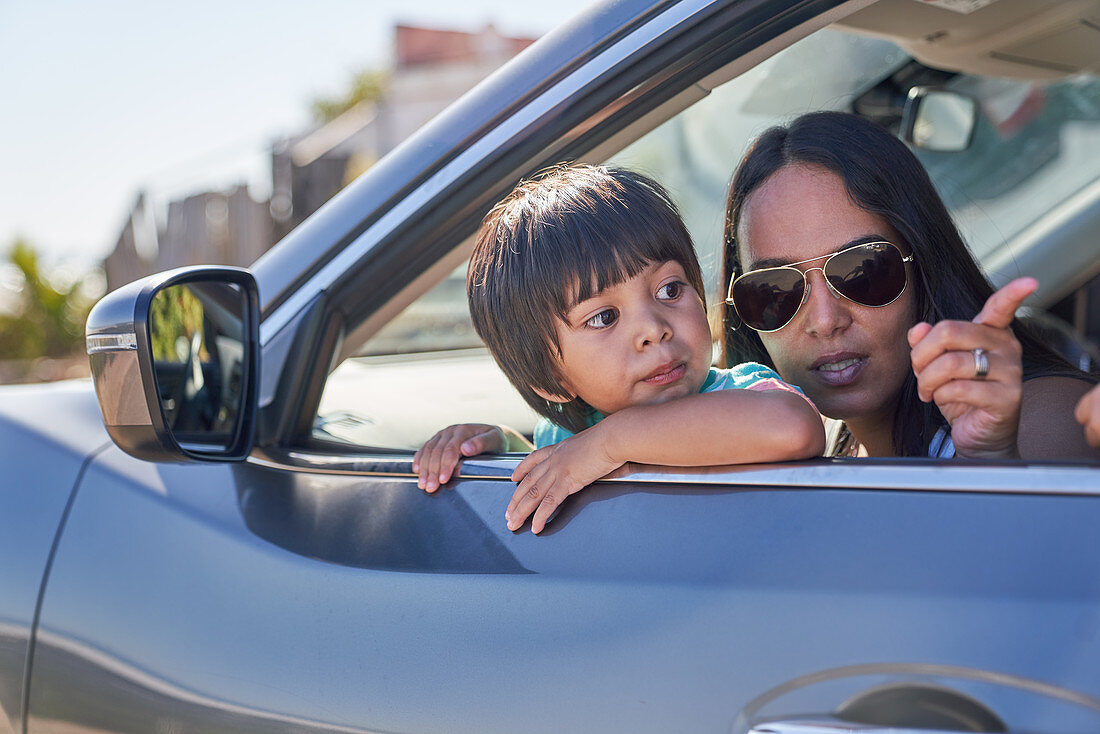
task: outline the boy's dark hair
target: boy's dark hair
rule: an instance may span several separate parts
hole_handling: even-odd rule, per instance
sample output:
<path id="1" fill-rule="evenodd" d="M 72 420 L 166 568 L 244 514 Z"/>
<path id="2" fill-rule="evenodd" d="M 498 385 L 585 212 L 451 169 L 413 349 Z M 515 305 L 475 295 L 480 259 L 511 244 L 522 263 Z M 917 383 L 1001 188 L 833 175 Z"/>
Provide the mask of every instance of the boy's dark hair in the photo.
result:
<path id="1" fill-rule="evenodd" d="M 698 261 L 689 235 L 671 198 L 659 184 L 644 175 L 618 168 L 583 165 L 559 165 L 521 182 L 492 209 L 480 225 L 468 270 L 467 290 L 473 325 L 508 378 L 535 412 L 576 433 L 587 427 L 592 408 L 578 398 L 566 403 L 550 402 L 536 394 L 536 389 L 555 395 L 565 394 L 558 368 L 561 349 L 557 336 L 557 322 L 565 323 L 567 312 L 576 304 L 639 273 L 650 264 L 675 261 L 683 266 L 687 279 L 702 300 L 705 291 Z"/>

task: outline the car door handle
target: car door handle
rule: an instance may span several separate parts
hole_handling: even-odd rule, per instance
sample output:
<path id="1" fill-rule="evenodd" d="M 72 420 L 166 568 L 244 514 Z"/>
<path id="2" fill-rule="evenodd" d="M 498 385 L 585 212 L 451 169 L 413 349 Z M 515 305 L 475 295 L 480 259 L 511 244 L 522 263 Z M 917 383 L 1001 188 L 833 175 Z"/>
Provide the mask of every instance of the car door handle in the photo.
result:
<path id="1" fill-rule="evenodd" d="M 830 718 L 817 719 L 777 720 L 758 723 L 750 729 L 748 734 L 958 734 L 958 732 L 940 729 L 916 728 L 857 723 Z"/>

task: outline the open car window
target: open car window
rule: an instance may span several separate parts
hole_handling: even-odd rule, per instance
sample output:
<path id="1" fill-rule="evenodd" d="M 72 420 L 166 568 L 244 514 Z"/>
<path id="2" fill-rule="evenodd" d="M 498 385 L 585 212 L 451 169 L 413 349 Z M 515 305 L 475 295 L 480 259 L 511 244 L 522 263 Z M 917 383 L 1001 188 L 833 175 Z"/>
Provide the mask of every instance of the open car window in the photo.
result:
<path id="1" fill-rule="evenodd" d="M 645 172 L 666 186 L 679 207 L 695 243 L 707 285 L 706 303 L 713 314 L 726 285 L 719 282 L 725 191 L 733 171 L 749 142 L 770 126 L 815 109 L 854 110 L 896 130 L 900 122 L 906 79 L 924 75 L 938 86 L 964 93 L 978 101 L 979 122 L 971 145 L 958 153 L 916 150 L 974 252 L 998 284 L 1023 273 L 1037 276 L 1044 285 L 1039 297 L 1048 305 L 1065 296 L 1068 282 L 1081 276 L 1082 260 L 1095 272 L 1100 251 L 1082 254 L 1050 224 L 1083 201 L 1094 204 L 1100 163 L 1100 81 L 1088 76 L 1043 83 L 940 72 L 923 67 L 895 44 L 829 27 L 811 35 L 714 90 L 709 95 L 619 151 L 608 162 Z M 314 426 L 314 438 L 374 448 L 415 449 L 446 424 L 470 421 L 505 424 L 530 435 L 537 418 L 505 380 L 478 339 L 468 318 L 463 264 L 360 347 L 328 377 Z"/>
<path id="2" fill-rule="evenodd" d="M 508 425 L 530 436 L 537 418 L 496 366 L 474 330 L 465 298 L 465 263 L 392 320 L 329 376 L 321 401 L 314 431 L 315 438 L 378 448 L 417 449 L 439 429 L 454 423 L 479 422 Z"/>

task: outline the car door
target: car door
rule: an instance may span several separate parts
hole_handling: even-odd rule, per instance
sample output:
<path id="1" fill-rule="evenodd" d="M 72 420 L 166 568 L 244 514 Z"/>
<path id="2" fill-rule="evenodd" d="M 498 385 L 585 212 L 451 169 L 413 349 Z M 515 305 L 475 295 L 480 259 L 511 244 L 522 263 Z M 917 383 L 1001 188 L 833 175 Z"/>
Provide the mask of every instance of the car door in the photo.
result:
<path id="1" fill-rule="evenodd" d="M 430 496 L 416 489 L 409 445 L 443 415 L 432 403 L 482 398 L 458 395 L 455 374 L 486 375 L 491 363 L 479 349 L 351 358 L 421 294 L 459 268 L 468 236 L 483 212 L 517 177 L 561 157 L 604 159 L 746 67 L 764 44 L 785 45 L 865 2 L 607 4 L 559 33 L 408 142 L 311 219 L 253 268 L 264 296 L 261 415 L 256 451 L 242 464 L 151 464 L 107 448 L 85 470 L 52 562 L 36 635 L 27 720 L 28 732 L 273 731 L 299 732 L 736 731 L 830 716 L 901 726 L 932 709 L 979 726 L 1066 732 L 1096 730 L 1100 707 L 1100 561 L 1094 529 L 1100 519 L 1100 485 L 1088 466 L 949 465 L 935 462 L 819 460 L 794 465 L 669 471 L 637 466 L 572 498 L 542 536 L 507 531 L 503 520 L 515 455 L 468 460 L 453 487 Z M 425 409 L 412 408 L 395 386 L 414 373 L 410 383 Z M 366 396 L 362 410 L 341 409 L 352 387 Z"/>
<path id="2" fill-rule="evenodd" d="M 1100 564 L 1095 531 L 1100 506 L 1090 468 L 971 467 L 967 470 L 906 462 L 832 462 L 675 475 L 640 474 L 591 488 L 572 500 L 542 536 L 507 531 L 501 515 L 514 486 L 503 474 L 515 460 L 471 462 L 454 488 L 431 496 L 417 490 L 404 459 L 285 454 L 234 467 L 152 466 L 111 450 L 90 467 L 74 504 L 51 576 L 36 646 L 28 731 L 68 731 L 73 724 L 105 731 L 740 731 L 761 718 L 833 713 L 850 700 L 889 685 L 914 697 L 930 685 L 979 702 L 1017 730 L 1089 731 L 1097 722 Z M 1063 489 L 1092 484 L 1093 492 Z"/>

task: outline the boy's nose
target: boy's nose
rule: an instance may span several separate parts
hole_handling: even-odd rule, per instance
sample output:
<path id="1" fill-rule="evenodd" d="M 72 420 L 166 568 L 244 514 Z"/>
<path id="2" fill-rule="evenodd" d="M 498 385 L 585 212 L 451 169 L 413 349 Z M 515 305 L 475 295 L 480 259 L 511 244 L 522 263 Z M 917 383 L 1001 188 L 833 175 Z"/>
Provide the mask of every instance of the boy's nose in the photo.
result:
<path id="1" fill-rule="evenodd" d="M 672 335 L 671 323 L 655 311 L 646 311 L 640 320 L 636 334 L 636 342 L 639 349 L 670 339 Z"/>
<path id="2" fill-rule="evenodd" d="M 801 309 L 802 327 L 807 334 L 825 337 L 832 336 L 848 327 L 852 320 L 847 300 L 832 291 L 827 282 L 822 270 L 817 267 L 806 271 L 808 293 Z"/>

